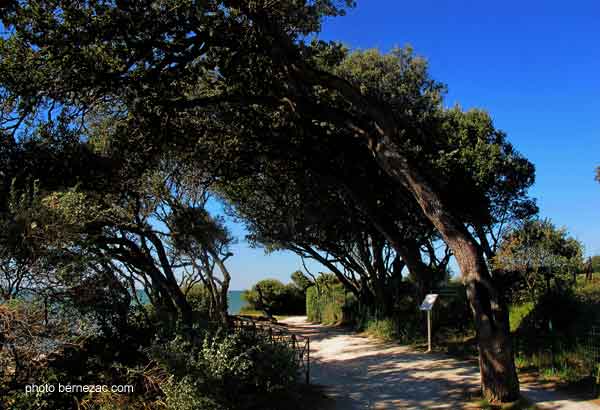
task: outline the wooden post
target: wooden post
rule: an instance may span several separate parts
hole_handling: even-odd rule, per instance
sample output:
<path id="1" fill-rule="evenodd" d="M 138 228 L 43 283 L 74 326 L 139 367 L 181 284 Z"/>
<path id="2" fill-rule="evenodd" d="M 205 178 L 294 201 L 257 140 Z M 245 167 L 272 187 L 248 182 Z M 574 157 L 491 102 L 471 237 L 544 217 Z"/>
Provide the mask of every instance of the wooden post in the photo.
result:
<path id="1" fill-rule="evenodd" d="M 307 385 L 310 384 L 310 340 L 307 336 L 306 351 L 306 359 L 307 363 L 306 364 L 306 383 Z"/>
<path id="2" fill-rule="evenodd" d="M 438 294 L 427 294 L 424 299 L 419 309 L 423 311 L 423 310 L 427 311 L 427 328 L 428 346 L 427 353 L 431 352 L 432 349 L 431 344 L 432 320 L 432 314 L 431 312 L 434 306 L 436 299 L 437 301 Z"/>
<path id="3" fill-rule="evenodd" d="M 431 352 L 431 310 L 428 310 L 427 313 L 428 334 L 428 348 L 427 353 Z"/>

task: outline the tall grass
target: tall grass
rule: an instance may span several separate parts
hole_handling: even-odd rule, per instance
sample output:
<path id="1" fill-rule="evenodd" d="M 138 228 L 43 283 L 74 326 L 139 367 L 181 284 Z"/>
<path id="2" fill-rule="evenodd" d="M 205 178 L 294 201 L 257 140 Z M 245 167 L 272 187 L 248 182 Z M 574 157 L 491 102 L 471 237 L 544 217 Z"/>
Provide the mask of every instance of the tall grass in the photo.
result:
<path id="1" fill-rule="evenodd" d="M 397 339 L 399 335 L 398 336 L 397 328 L 393 320 L 389 319 L 372 319 L 367 322 L 364 332 L 366 334 L 384 341 L 392 341 Z"/>
<path id="2" fill-rule="evenodd" d="M 306 307 L 307 317 L 309 321 L 325 324 L 338 324 L 344 321 L 344 312 L 348 304 L 352 297 L 346 294 L 345 290 L 341 284 L 337 285 L 323 286 L 319 288 L 313 286 L 307 289 L 306 298 Z"/>

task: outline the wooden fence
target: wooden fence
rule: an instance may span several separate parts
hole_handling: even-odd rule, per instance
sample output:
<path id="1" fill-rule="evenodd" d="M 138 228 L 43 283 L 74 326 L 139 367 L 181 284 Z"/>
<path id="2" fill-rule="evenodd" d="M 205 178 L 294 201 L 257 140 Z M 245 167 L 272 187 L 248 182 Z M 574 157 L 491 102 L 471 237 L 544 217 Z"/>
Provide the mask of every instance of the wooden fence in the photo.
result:
<path id="1" fill-rule="evenodd" d="M 306 384 L 310 384 L 310 338 L 291 333 L 286 327 L 266 320 L 257 320 L 251 317 L 245 316 L 231 316 L 233 327 L 238 330 L 255 333 L 260 333 L 273 343 L 286 344 L 295 352 L 295 359 L 301 374 L 305 377 Z"/>

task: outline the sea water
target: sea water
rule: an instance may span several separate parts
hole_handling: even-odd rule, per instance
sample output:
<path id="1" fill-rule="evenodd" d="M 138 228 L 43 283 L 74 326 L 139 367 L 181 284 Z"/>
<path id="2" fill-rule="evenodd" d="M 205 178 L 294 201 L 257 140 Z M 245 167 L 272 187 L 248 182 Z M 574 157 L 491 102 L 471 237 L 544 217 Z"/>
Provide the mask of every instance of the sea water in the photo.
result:
<path id="1" fill-rule="evenodd" d="M 242 299 L 242 295 L 243 291 L 239 290 L 228 291 L 228 313 L 232 315 L 239 314 L 240 310 L 244 303 Z M 148 298 L 143 290 L 137 290 L 138 296 L 141 303 L 143 304 L 148 302 Z"/>

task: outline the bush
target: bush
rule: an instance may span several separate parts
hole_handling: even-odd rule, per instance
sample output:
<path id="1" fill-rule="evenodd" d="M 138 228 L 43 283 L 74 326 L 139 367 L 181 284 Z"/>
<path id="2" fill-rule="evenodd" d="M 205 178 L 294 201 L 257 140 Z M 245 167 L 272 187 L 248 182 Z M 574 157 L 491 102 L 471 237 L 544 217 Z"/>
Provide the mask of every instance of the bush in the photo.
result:
<path id="1" fill-rule="evenodd" d="M 385 341 L 392 341 L 398 339 L 398 334 L 396 325 L 392 319 L 373 319 L 368 321 L 365 331 L 368 335 L 372 336 Z"/>
<path id="2" fill-rule="evenodd" d="M 164 345 L 156 345 L 153 349 L 153 355 L 165 370 L 174 377 L 162 386 L 166 396 L 177 410 L 190 408 L 211 409 L 223 408 L 232 409 L 243 409 L 252 408 L 252 404 L 258 397 L 286 389 L 296 381 L 298 370 L 295 353 L 287 344 L 274 342 L 259 334 L 237 331 L 230 333 L 219 331 L 213 334 L 206 334 L 199 346 L 177 338 Z"/>
<path id="3" fill-rule="evenodd" d="M 319 296 L 317 290 L 317 288 L 313 286 L 308 288 L 306 294 L 306 308 L 307 320 L 313 322 L 320 322 Z"/>
<path id="4" fill-rule="evenodd" d="M 566 354 L 575 350 L 580 341 L 578 336 L 586 334 L 588 322 L 583 311 L 583 307 L 574 294 L 570 289 L 550 291 L 539 298 L 536 304 L 531 307 L 524 305 L 517 309 L 513 308 L 511 313 L 524 314 L 515 332 L 516 336 L 516 351 L 537 367 L 543 367 L 540 363 L 544 362 L 550 351 L 557 353 L 561 352 Z M 516 325 L 517 317 L 511 317 L 511 329 Z M 529 312 L 525 314 L 528 308 Z"/>
<path id="5" fill-rule="evenodd" d="M 347 296 L 345 290 L 341 284 L 331 284 L 326 286 L 322 284 L 318 289 L 315 285 L 307 289 L 306 298 L 306 309 L 307 317 L 309 321 L 327 324 L 334 324 L 346 321 L 348 315 L 346 313 L 349 309 L 352 298 Z"/>
<path id="6" fill-rule="evenodd" d="M 592 268 L 593 272 L 600 272 L 600 255 L 596 255 L 591 257 Z"/>
<path id="7" fill-rule="evenodd" d="M 242 298 L 246 301 L 246 305 L 242 307 L 242 311 L 255 310 L 262 311 L 269 315 L 282 315 L 305 314 L 305 292 L 294 284 L 286 285 L 279 281 L 274 279 L 266 279 L 260 281 L 253 286 L 251 290 L 244 291 Z"/>
<path id="8" fill-rule="evenodd" d="M 50 394 L 28 394 L 20 390 L 18 391 L 14 390 L 7 393 L 0 401 L 0 409 L 2 404 L 9 406 L 8 408 L 12 410 L 60 410 L 52 402 L 49 398 Z"/>
<path id="9" fill-rule="evenodd" d="M 210 291 L 203 285 L 197 284 L 184 291 L 186 294 L 186 298 L 191 307 L 197 316 L 203 318 L 209 318 L 211 314 Z"/>
<path id="10" fill-rule="evenodd" d="M 165 394 L 165 402 L 169 410 L 221 410 L 222 408 L 213 400 L 201 394 L 201 389 L 194 380 L 187 376 L 177 381 L 172 378 L 166 383 L 162 387 Z"/>

